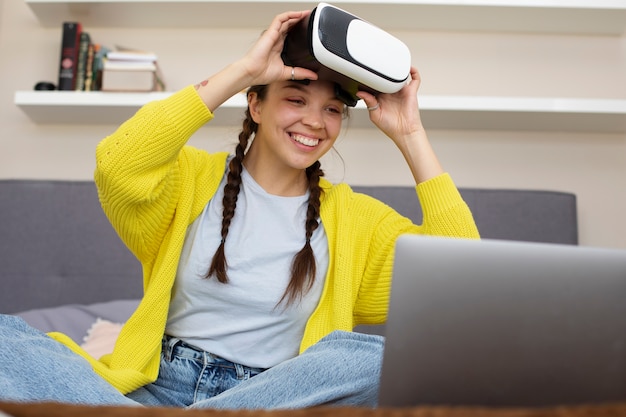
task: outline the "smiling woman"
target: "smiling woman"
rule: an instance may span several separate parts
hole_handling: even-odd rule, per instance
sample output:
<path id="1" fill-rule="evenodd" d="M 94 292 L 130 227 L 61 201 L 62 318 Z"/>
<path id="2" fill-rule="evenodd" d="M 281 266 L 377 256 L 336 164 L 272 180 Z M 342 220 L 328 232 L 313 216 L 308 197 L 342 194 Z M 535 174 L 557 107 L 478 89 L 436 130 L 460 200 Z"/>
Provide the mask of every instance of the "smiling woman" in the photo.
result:
<path id="1" fill-rule="evenodd" d="M 310 11 L 280 13 L 248 52 L 219 72 L 162 100 L 148 103 L 97 146 L 95 180 L 103 209 L 119 236 L 143 265 L 145 294 L 132 316 L 125 322 L 112 354 L 96 360 L 66 336 L 58 333 L 48 337 L 12 318 L 0 315 L 0 338 L 16 345 L 1 352 L 0 400 L 43 401 L 215 408 L 299 408 L 321 405 L 376 406 L 383 337 L 351 332 L 359 324 L 381 324 L 386 320 L 395 240 L 408 233 L 470 238 L 479 238 L 472 214 L 452 180 L 439 163 L 421 123 L 417 99 L 420 77 L 416 68 L 410 68 L 409 81 L 397 92 L 356 91 L 354 98 L 365 100 L 371 122 L 386 134 L 403 155 L 413 175 L 423 214 L 422 224 L 416 224 L 382 202 L 325 179 L 319 159 L 332 148 L 347 113 L 347 96 L 341 85 L 308 68 L 286 65 L 281 55 L 285 37 Z M 213 119 L 216 108 L 246 88 L 248 107 L 234 154 L 209 153 L 186 144 L 199 128 Z M 12 351 L 19 349 L 22 361 L 14 361 Z"/>
<path id="2" fill-rule="evenodd" d="M 346 106 L 334 95 L 334 84 L 327 81 L 312 81 L 306 84 L 292 81 L 285 81 L 267 86 L 254 86 L 248 92 L 248 109 L 246 122 L 251 121 L 255 139 L 246 157 L 246 166 L 247 170 L 260 171 L 266 175 L 255 176 L 262 186 L 271 187 L 284 182 L 287 193 L 299 195 L 306 191 L 307 186 L 298 188 L 293 179 L 303 175 L 303 170 L 310 166 L 332 148 L 341 130 L 342 121 Z M 273 171 L 272 178 L 267 175 Z M 276 157 L 283 158 L 279 162 Z"/>
<path id="3" fill-rule="evenodd" d="M 245 169 L 267 193 L 288 197 L 308 195 L 306 216 L 300 224 L 305 224 L 305 246 L 294 256 L 290 282 L 280 301 L 292 302 L 302 297 L 304 290 L 310 289 L 316 274 L 316 263 L 311 241 L 312 233 L 318 228 L 321 188 L 318 180 L 324 175 L 318 160 L 331 149 L 340 131 L 345 105 L 335 96 L 333 83 L 325 81 L 313 81 L 306 83 L 291 81 L 279 81 L 271 84 L 251 87 L 248 92 L 248 108 L 234 158 L 230 161 L 230 173 L 226 187 L 233 195 L 224 198 L 224 214 L 221 231 L 222 239 L 207 275 L 215 274 L 220 282 L 227 282 L 226 262 L 224 249 L 230 223 L 226 213 L 234 213 L 241 182 L 241 172 Z M 245 155 L 249 138 L 254 133 L 254 141 Z"/>

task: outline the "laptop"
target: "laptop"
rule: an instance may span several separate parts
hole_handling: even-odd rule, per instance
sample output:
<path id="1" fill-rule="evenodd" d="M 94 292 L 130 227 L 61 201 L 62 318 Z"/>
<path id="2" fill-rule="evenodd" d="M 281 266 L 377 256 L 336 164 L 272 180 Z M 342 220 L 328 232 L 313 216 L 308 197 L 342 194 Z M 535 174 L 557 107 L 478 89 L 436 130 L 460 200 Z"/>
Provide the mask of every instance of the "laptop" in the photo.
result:
<path id="1" fill-rule="evenodd" d="M 472 240 L 403 235 L 397 241 L 379 396 L 379 406 L 386 407 L 453 405 L 480 406 L 547 406 L 626 401 L 626 250 L 543 243 L 518 242 L 498 240 Z"/>

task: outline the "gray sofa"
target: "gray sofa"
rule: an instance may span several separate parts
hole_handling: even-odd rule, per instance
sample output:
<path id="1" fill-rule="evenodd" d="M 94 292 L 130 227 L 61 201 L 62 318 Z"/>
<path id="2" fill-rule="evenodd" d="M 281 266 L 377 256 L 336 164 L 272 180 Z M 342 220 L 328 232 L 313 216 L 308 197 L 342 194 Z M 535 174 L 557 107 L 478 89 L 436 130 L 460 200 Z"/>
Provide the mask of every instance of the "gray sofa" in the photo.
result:
<path id="1" fill-rule="evenodd" d="M 40 324 L 33 311 L 55 311 L 56 316 L 71 316 L 73 320 L 83 320 L 86 326 L 95 316 L 122 321 L 133 309 L 141 295 L 142 277 L 140 265 L 120 241 L 100 208 L 95 185 L 90 181 L 19 180 L 0 180 L 0 277 L 4 290 L 0 291 L 0 313 L 12 313 L 25 312 L 24 317 Z M 461 192 L 471 209 L 483 238 L 571 244 L 578 244 L 576 197 L 569 193 L 548 191 L 462 188 Z M 421 213 L 413 187 L 371 186 L 358 186 L 354 190 L 369 194 L 385 202 L 416 222 L 421 222 Z M 59 330 L 57 322 L 49 320 L 38 326 L 45 330 Z"/>

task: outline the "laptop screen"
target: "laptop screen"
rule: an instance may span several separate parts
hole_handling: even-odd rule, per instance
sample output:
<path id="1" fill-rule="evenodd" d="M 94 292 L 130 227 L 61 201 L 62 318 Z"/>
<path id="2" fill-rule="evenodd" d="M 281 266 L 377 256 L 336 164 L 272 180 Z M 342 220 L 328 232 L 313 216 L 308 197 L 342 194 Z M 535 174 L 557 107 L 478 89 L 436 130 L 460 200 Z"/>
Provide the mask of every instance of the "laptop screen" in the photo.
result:
<path id="1" fill-rule="evenodd" d="M 379 400 L 381 406 L 449 405 L 536 406 L 622 401 L 626 399 L 626 251 L 578 246 L 493 240 L 480 241 L 404 235 L 397 242 Z"/>

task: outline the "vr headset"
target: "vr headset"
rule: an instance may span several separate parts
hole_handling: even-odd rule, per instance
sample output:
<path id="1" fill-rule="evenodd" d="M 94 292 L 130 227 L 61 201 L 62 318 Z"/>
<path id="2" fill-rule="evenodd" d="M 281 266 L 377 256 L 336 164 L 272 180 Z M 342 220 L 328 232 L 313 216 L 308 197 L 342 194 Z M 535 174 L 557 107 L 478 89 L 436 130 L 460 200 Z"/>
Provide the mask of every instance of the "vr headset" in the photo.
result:
<path id="1" fill-rule="evenodd" d="M 403 42 L 381 29 L 341 9 L 326 3 L 319 3 L 307 18 L 302 20 L 287 33 L 281 57 L 285 65 L 303 67 L 316 72 L 319 80 L 335 81 L 337 95 L 346 105 L 354 107 L 358 100 L 356 94 L 359 90 L 369 92 L 375 95 L 379 93 L 393 93 L 399 91 L 410 79 L 411 56 L 408 48 Z"/>

